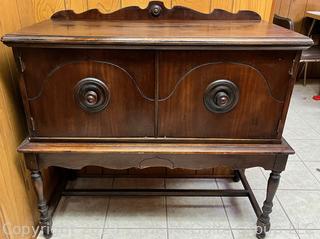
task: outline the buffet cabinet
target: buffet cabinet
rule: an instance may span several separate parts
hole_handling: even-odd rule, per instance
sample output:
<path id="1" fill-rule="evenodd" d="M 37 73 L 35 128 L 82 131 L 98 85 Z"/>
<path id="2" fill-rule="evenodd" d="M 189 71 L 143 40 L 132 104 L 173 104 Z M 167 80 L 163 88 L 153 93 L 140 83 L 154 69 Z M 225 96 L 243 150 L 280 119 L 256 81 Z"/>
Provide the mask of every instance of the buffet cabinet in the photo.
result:
<path id="1" fill-rule="evenodd" d="M 294 152 L 282 137 L 283 130 L 301 52 L 313 44 L 312 40 L 299 34 L 262 21 L 257 13 L 243 10 L 235 14 L 217 9 L 209 14 L 204 14 L 182 7 L 166 9 L 162 2 L 151 2 L 147 8 L 129 7 L 110 14 L 103 14 L 94 9 L 80 14 L 68 10 L 55 13 L 51 19 L 3 36 L 2 41 L 13 48 L 17 64 L 21 72 L 19 81 L 29 133 L 28 137 L 17 149 L 25 155 L 26 163 L 31 172 L 39 201 L 40 221 L 46 238 L 51 236 L 51 217 L 48 213 L 48 206 L 43 194 L 43 186 L 40 170 L 52 166 L 74 169 L 79 169 L 91 165 L 117 169 L 157 167 L 201 169 L 223 166 L 228 166 L 234 169 L 244 185 L 245 190 L 203 190 L 187 191 L 158 190 L 138 192 L 114 191 L 104 192 L 113 195 L 149 194 L 153 195 L 248 196 L 258 217 L 258 237 L 263 237 L 270 228 L 270 217 L 272 203 L 281 173 L 285 168 L 288 156 Z M 272 172 L 269 179 L 266 199 L 261 211 L 245 177 L 244 169 L 251 167 L 261 167 Z"/>

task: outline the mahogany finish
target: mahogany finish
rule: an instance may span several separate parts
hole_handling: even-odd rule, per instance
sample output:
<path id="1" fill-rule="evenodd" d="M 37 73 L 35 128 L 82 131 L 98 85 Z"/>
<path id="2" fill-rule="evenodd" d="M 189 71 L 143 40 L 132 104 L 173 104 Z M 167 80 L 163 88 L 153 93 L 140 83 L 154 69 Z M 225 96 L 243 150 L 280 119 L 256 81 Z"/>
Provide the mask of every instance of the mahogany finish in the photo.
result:
<path id="1" fill-rule="evenodd" d="M 285 121 L 283 113 L 287 90 L 292 79 L 288 73 L 296 53 L 288 51 L 273 52 L 265 51 L 211 51 L 201 52 L 187 51 L 179 52 L 160 52 L 160 63 L 159 110 L 159 136 L 176 137 L 206 137 L 242 139 L 281 139 L 282 132 L 281 123 Z M 238 86 L 240 95 L 237 105 L 232 111 L 222 114 L 216 114 L 209 111 L 203 103 L 203 95 L 208 85 L 218 79 L 230 79 Z M 272 62 L 277 64 L 266 64 Z"/>
<path id="2" fill-rule="evenodd" d="M 201 13 L 189 8 L 179 6 L 175 6 L 171 9 L 167 9 L 163 3 L 159 1 L 152 1 L 146 9 L 142 9 L 138 7 L 134 6 L 121 9 L 111 14 L 102 14 L 98 9 L 92 9 L 80 14 L 75 14 L 72 10 L 60 11 L 54 14 L 51 18 L 53 20 L 122 20 L 167 20 L 219 20 L 261 20 L 260 15 L 254 12 L 250 11 L 239 11 L 238 13 L 234 14 L 221 9 L 214 9 L 211 14 L 207 14 Z"/>
<path id="3" fill-rule="evenodd" d="M 95 9 L 83 13 L 77 14 L 70 10 L 61 11 L 53 15 L 51 20 L 44 21 L 22 29 L 17 32 L 5 35 L 2 40 L 8 45 L 13 46 L 17 45 L 21 46 L 44 47 L 90 48 L 151 49 L 216 49 L 220 50 L 224 48 L 251 49 L 264 49 L 268 48 L 277 49 L 305 49 L 312 45 L 312 40 L 302 35 L 262 21 L 257 13 L 250 11 L 240 11 L 235 14 L 222 10 L 216 9 L 210 14 L 201 13 L 184 7 L 176 6 L 169 10 L 160 2 L 150 2 L 146 10 L 138 7 L 128 7 L 109 14 L 104 14 Z M 162 9 L 158 15 L 154 15 L 152 11 L 157 5 Z"/>
<path id="4" fill-rule="evenodd" d="M 169 10 L 160 2 L 151 2 L 146 9 L 131 7 L 109 14 L 103 14 L 94 9 L 80 14 L 69 11 L 57 12 L 51 19 L 4 36 L 1 41 L 13 48 L 21 73 L 20 86 L 30 135 L 17 149 L 26 155 L 26 164 L 32 172 L 39 199 L 39 208 L 46 238 L 51 236 L 51 222 L 43 195 L 43 186 L 39 170 L 51 166 L 78 169 L 91 165 L 117 169 L 157 167 L 199 169 L 227 166 L 239 171 L 235 180 L 241 179 L 245 187 L 245 192 L 233 191 L 224 192 L 223 196 L 248 196 L 258 217 L 258 237 L 263 237 L 270 228 L 270 217 L 273 199 L 282 172 L 285 168 L 288 156 L 294 152 L 282 137 L 283 130 L 301 52 L 313 44 L 312 40 L 297 33 L 261 21 L 256 13 L 244 11 L 234 14 L 218 9 L 206 15 L 183 7 L 175 7 Z M 269 181 L 266 201 L 261 211 L 244 176 L 244 168 L 259 167 L 272 171 Z M 199 192 L 199 195 L 217 196 L 220 192 Z M 164 193 L 152 191 L 150 195 L 159 195 Z M 195 191 L 182 192 L 188 196 Z M 167 192 L 172 195 L 178 192 Z"/>
<path id="5" fill-rule="evenodd" d="M 139 52 L 135 51 L 110 51 L 65 49 L 61 50 L 47 49 L 23 48 L 19 50 L 25 65 L 24 77 L 29 108 L 33 126 L 30 133 L 31 136 L 59 137 L 63 136 L 76 137 L 142 137 L 154 135 L 154 96 L 155 84 L 153 80 L 155 72 L 154 52 L 150 51 Z M 108 87 L 110 98 L 108 105 L 102 110 L 97 112 L 91 112 L 79 106 L 79 99 L 75 99 L 75 93 L 78 82 L 88 77 L 99 79 Z M 47 111 L 50 104 L 50 112 Z"/>

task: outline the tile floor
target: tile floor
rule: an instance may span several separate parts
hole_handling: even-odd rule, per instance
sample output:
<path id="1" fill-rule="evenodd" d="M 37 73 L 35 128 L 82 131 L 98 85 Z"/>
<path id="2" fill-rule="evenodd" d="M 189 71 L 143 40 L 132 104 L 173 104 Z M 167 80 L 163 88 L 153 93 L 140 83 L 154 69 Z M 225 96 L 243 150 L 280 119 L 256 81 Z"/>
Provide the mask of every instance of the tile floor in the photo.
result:
<path id="1" fill-rule="evenodd" d="M 173 197 L 63 197 L 53 218 L 54 239 L 67 239 L 71 238 L 94 239 L 134 239 L 138 238 L 151 239 L 200 239 L 205 238 L 220 239 L 246 239 L 255 238 L 255 215 L 248 200 L 244 198 Z M 274 209 L 271 215 L 272 229 L 266 238 L 279 239 L 320 239 L 320 102 L 312 101 L 311 96 L 319 92 L 319 85 L 310 85 L 304 87 L 298 84 L 295 88 L 286 126 L 284 136 L 295 149 L 297 154 L 289 159 L 287 170 L 283 173 L 278 192 L 274 202 Z M 241 184 L 222 179 L 120 179 L 80 179 L 68 185 L 73 188 L 89 187 L 96 188 L 149 188 L 197 188 L 208 189 L 241 188 Z M 265 189 L 269 172 L 265 172 L 259 168 L 246 170 L 247 177 L 253 188 L 259 203 L 263 202 L 265 195 Z"/>

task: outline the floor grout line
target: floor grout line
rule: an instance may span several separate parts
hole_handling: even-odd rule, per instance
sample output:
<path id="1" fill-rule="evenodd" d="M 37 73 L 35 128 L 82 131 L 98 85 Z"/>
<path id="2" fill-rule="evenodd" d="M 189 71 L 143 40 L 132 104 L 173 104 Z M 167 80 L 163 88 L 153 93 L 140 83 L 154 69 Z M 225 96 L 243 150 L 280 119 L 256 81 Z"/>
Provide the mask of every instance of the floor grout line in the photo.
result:
<path id="1" fill-rule="evenodd" d="M 289 216 L 278 197 L 277 193 L 276 193 L 275 197 L 279 204 L 281 208 L 285 214 L 290 223 L 298 238 L 300 239 L 300 237 L 297 230 L 296 229 L 292 221 Z M 288 190 L 284 189 L 277 189 L 277 192 L 281 191 L 297 191 L 294 189 Z M 297 153 L 297 157 L 301 160 L 299 161 L 302 161 L 299 155 Z M 267 179 L 266 175 L 262 172 L 262 173 L 266 179 Z M 306 191 L 310 191 L 308 190 L 303 190 Z M 313 191 L 315 190 L 310 190 Z M 317 189 L 316 191 L 318 191 Z"/>
<path id="2" fill-rule="evenodd" d="M 297 235 L 299 239 L 300 239 L 300 237 L 297 231 L 297 230 L 294 225 L 292 221 L 287 212 L 283 206 L 277 194 L 276 193 L 275 197 L 279 204 L 281 208 L 285 214 L 290 223 Z"/>
<path id="3" fill-rule="evenodd" d="M 103 239 L 106 226 L 107 218 L 110 205 L 111 198 L 109 195 L 108 200 L 105 216 L 103 230 L 102 232 L 101 239 Z M 112 179 L 111 188 L 115 187 L 114 186 L 115 178 Z"/>
<path id="4" fill-rule="evenodd" d="M 167 200 L 167 196 L 165 196 L 165 203 L 166 219 L 166 235 L 167 239 L 169 239 L 169 233 L 168 218 L 168 211 Z M 167 181 L 165 177 L 164 180 L 164 189 L 167 189 Z"/>
<path id="5" fill-rule="evenodd" d="M 299 239 L 300 239 L 300 235 L 299 237 L 298 233 L 293 224 L 287 213 L 281 203 L 277 196 L 277 195 L 276 193 L 275 198 L 278 202 L 281 208 L 285 214 L 290 223 L 290 225 L 291 225 L 293 229 L 286 229 L 288 230 L 294 231 L 292 230 L 294 230 Z M 260 170 L 263 176 L 266 180 L 268 180 L 267 176 L 264 173 L 260 167 Z M 285 229 L 270 229 L 273 230 L 278 230 L 282 231 Z M 253 191 L 257 191 L 258 190 L 252 189 Z"/>
<path id="6" fill-rule="evenodd" d="M 295 152 L 296 158 L 297 156 L 299 160 L 289 161 L 292 162 L 301 162 L 308 168 L 305 163 L 312 162 L 319 162 L 319 160 L 315 161 L 311 161 L 307 160 L 308 161 L 303 160 L 303 156 L 302 155 L 301 156 L 299 152 Z M 315 140 L 311 140 L 309 141 L 313 141 Z M 293 140 L 296 141 L 298 140 Z"/>
<path id="7" fill-rule="evenodd" d="M 305 162 L 301 159 L 299 155 L 297 155 L 301 160 L 304 165 L 307 169 L 312 175 L 316 180 L 316 182 L 317 180 L 320 186 L 320 180 L 316 177 L 312 171 Z"/>
<path id="8" fill-rule="evenodd" d="M 294 231 L 293 227 L 292 229 L 284 228 L 286 229 L 283 229 L 279 228 L 273 229 L 271 227 L 270 231 Z M 249 228 L 237 228 L 233 230 L 238 231 L 244 231 L 253 230 L 256 228 L 247 229 Z M 314 231 L 320 231 L 320 229 L 299 229 L 299 230 Z"/>
<path id="9" fill-rule="evenodd" d="M 303 121 L 303 122 L 307 124 L 307 126 L 308 126 L 320 137 L 320 131 L 319 131 L 316 129 L 307 121 L 302 117 L 300 116 L 301 112 L 297 112 L 295 108 L 296 107 L 292 107 L 292 109 L 298 118 Z M 320 138 L 318 138 L 315 140 L 320 140 Z M 312 138 L 311 140 L 313 140 Z"/>
<path id="10" fill-rule="evenodd" d="M 317 136 L 317 138 L 299 138 L 301 137 L 297 138 L 293 137 L 292 138 L 290 137 L 286 137 L 284 134 L 284 138 L 287 140 L 288 138 L 288 140 L 301 141 L 320 141 L 320 140 Z"/>
<path id="11" fill-rule="evenodd" d="M 284 134 L 283 137 L 287 140 L 303 141 L 320 141 L 319 138 L 310 138 L 306 139 L 300 138 L 294 138 L 286 137 Z"/>
<path id="12" fill-rule="evenodd" d="M 279 191 L 297 191 L 312 192 L 316 192 L 320 191 L 320 187 L 319 189 L 306 189 L 300 188 L 300 189 L 298 188 L 294 189 L 290 188 L 292 189 L 280 188 L 280 187 L 276 190 Z M 289 163 L 302 163 L 311 174 L 313 178 L 317 179 L 316 180 L 319 184 L 320 186 L 320 181 L 318 179 L 312 172 L 309 168 L 303 161 L 299 155 L 297 154 L 298 159 L 299 157 L 299 161 L 292 161 Z M 262 173 L 266 179 L 267 180 L 268 180 L 267 176 L 262 172 Z M 280 185 L 281 183 L 281 178 L 280 180 Z M 258 189 L 254 189 L 252 190 L 256 190 Z"/>
<path id="13" fill-rule="evenodd" d="M 320 136 L 320 132 L 311 125 L 308 121 L 304 120 L 304 118 L 300 117 L 299 112 L 298 114 L 298 118 L 299 116 L 302 121 L 303 119 L 303 123 L 304 121 L 314 132 L 318 134 L 319 138 Z"/>
<path id="14" fill-rule="evenodd" d="M 220 200 L 223 206 L 226 217 L 228 222 L 229 228 L 230 231 L 233 239 L 235 239 L 234 233 L 232 227 L 231 228 L 231 223 L 228 215 L 227 212 L 224 202 L 222 197 L 220 197 Z M 219 185 L 216 179 L 215 178 L 215 182 L 218 190 L 219 189 L 220 189 Z"/>
<path id="15" fill-rule="evenodd" d="M 221 230 L 227 231 L 230 230 L 236 230 L 234 231 L 241 230 L 253 230 L 257 229 L 253 227 L 251 228 L 247 227 L 231 228 L 211 228 L 213 227 L 207 228 L 182 228 L 174 227 L 168 229 L 173 230 L 214 230 L 212 231 Z M 124 227 L 112 227 L 108 228 L 105 228 L 107 230 L 117 230 L 115 229 L 124 230 L 149 230 L 147 229 L 154 230 L 166 230 L 166 228 L 143 227 L 139 228 L 139 227 L 134 228 Z M 73 228 L 67 227 L 56 227 L 52 229 L 54 229 L 58 230 L 63 229 L 69 229 L 80 230 L 84 229 L 93 230 L 100 230 L 105 229 L 100 227 L 94 228 L 96 227 L 71 227 Z M 271 230 L 276 231 L 292 231 L 295 229 L 291 228 L 280 228 L 272 229 L 271 227 Z M 302 228 L 297 230 L 312 231 L 320 231 L 320 229 L 318 228 Z"/>

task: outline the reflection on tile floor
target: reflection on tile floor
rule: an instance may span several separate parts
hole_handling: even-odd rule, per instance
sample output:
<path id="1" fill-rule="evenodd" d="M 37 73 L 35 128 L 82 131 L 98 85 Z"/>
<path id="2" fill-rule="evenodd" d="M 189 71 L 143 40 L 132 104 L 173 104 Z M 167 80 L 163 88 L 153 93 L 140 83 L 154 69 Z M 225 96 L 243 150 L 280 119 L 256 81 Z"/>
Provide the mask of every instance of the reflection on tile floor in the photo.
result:
<path id="1" fill-rule="evenodd" d="M 202 239 L 206 238 L 217 239 L 246 239 L 255 238 L 255 215 L 248 200 L 243 198 L 156 197 L 65 197 L 61 200 L 53 219 L 54 238 L 65 239 L 73 238 L 94 239 L 134 239 L 138 238 L 151 239 Z M 272 229 L 266 238 L 279 239 L 320 239 L 320 102 L 312 101 L 311 96 L 317 94 L 320 89 L 319 85 L 309 85 L 305 87 L 297 85 L 294 91 L 284 135 L 296 151 L 296 155 L 290 157 L 287 170 L 283 173 L 279 189 L 274 202 L 274 209 L 271 215 Z M 68 187 L 78 189 L 82 187 L 87 188 L 179 188 L 188 189 L 192 188 L 211 189 L 242 189 L 241 183 L 235 183 L 230 180 L 218 179 L 137 179 L 116 178 L 118 179 L 81 179 L 71 183 Z M 259 168 L 248 169 L 246 174 L 260 204 L 264 201 L 265 190 L 269 173 Z"/>

